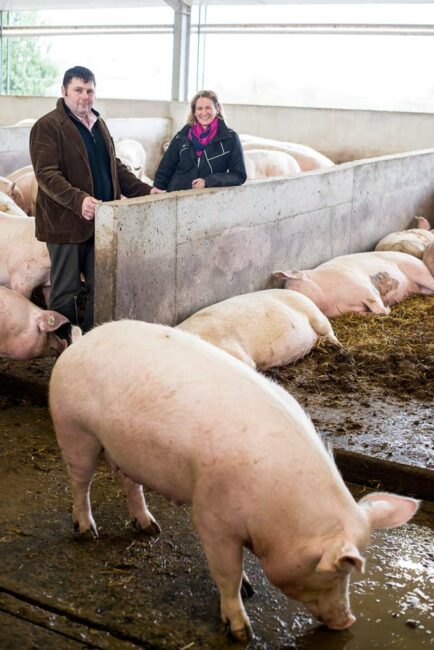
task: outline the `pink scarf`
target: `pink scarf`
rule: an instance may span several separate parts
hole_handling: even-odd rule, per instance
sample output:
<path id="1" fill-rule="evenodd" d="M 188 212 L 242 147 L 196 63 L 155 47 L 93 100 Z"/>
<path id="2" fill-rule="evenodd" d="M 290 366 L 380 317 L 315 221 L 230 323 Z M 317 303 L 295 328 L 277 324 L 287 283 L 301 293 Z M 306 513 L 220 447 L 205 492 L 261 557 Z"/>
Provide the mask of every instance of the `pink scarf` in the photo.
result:
<path id="1" fill-rule="evenodd" d="M 200 157 L 202 154 L 205 147 L 216 137 L 218 130 L 218 124 L 219 118 L 216 116 L 209 126 L 204 129 L 197 121 L 191 128 L 188 133 L 188 137 L 195 149 L 196 156 Z"/>

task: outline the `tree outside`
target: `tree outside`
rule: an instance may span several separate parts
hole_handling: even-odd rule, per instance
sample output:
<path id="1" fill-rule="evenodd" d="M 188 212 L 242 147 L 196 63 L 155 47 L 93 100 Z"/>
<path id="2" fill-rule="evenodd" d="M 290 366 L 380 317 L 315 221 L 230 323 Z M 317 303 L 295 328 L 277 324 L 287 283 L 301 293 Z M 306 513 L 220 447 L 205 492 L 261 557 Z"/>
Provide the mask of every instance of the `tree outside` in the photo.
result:
<path id="1" fill-rule="evenodd" d="M 49 60 L 49 45 L 43 45 L 38 37 L 9 37 L 1 40 L 2 53 L 2 82 L 0 91 L 2 94 L 40 96 L 44 96 L 58 75 L 57 67 Z M 3 12 L 3 24 L 32 26 L 37 23 L 37 12 Z"/>

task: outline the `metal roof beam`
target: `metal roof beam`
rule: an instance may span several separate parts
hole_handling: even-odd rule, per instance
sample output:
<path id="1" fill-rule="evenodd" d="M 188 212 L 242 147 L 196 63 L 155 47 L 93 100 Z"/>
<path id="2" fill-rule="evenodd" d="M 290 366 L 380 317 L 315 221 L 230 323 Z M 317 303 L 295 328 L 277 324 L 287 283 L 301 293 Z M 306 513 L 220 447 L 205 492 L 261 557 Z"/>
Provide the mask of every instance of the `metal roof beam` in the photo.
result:
<path id="1" fill-rule="evenodd" d="M 173 48 L 172 79 L 172 100 L 177 101 L 186 101 L 188 92 L 189 60 L 191 29 L 191 6 L 182 0 L 165 0 L 166 3 L 174 9 L 174 25 Z"/>

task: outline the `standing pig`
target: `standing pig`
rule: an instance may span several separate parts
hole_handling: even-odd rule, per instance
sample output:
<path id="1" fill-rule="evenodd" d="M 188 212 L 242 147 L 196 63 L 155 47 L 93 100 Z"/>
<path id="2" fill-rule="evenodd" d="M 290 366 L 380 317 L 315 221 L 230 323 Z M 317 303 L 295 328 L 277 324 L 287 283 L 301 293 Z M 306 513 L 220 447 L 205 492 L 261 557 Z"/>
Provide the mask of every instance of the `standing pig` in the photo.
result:
<path id="1" fill-rule="evenodd" d="M 226 351 L 254 368 L 258 367 L 262 370 L 291 363 L 305 356 L 312 348 L 321 336 L 336 346 L 340 345 L 327 318 L 310 299 L 297 292 L 283 289 L 270 289 L 236 296 L 200 310 L 178 325 L 179 329 L 195 334 Z"/>
<path id="2" fill-rule="evenodd" d="M 274 277 L 284 280 L 284 288 L 293 289 L 309 297 L 327 317 L 331 317 L 350 312 L 373 312 L 379 314 L 386 314 L 390 312 L 389 306 L 399 302 L 414 293 L 429 294 L 434 293 L 434 280 L 427 267 L 421 260 L 405 253 L 386 251 L 359 253 L 336 257 L 311 270 L 299 271 L 274 272 Z"/>
<path id="3" fill-rule="evenodd" d="M 424 217 L 417 217 L 417 227 L 411 229 L 400 231 L 390 233 L 379 241 L 375 248 L 376 251 L 398 251 L 410 254 L 420 259 L 422 259 L 425 248 L 430 244 L 434 242 L 434 230 L 430 230 L 430 224 Z"/>
<path id="4" fill-rule="evenodd" d="M 345 629 L 354 622 L 347 596 L 351 569 L 364 570 L 363 556 L 373 528 L 397 527 L 409 520 L 417 510 L 418 501 L 385 493 L 367 495 L 357 504 L 347 489 L 331 457 L 302 408 L 288 393 L 232 356 L 189 333 L 161 325 L 125 320 L 98 326 L 59 356 L 50 380 L 49 402 L 57 438 L 71 481 L 74 523 L 81 533 L 96 532 L 89 495 L 92 478 L 102 447 L 123 476 L 131 516 L 146 530 L 156 533 L 158 526 L 145 505 L 141 484 L 178 503 L 191 502 L 194 522 L 203 544 L 209 566 L 219 589 L 222 621 L 228 622 L 233 635 L 241 641 L 252 637 L 250 622 L 241 600 L 240 586 L 247 579 L 243 572 L 243 545 L 249 548 L 260 560 L 267 578 L 288 596 L 304 602 L 311 613 L 332 629 Z"/>
<path id="5" fill-rule="evenodd" d="M 29 298 L 34 288 L 42 286 L 47 300 L 50 284 L 50 271 L 51 265 L 48 250 L 46 244 L 37 240 L 35 236 L 35 217 L 6 215 L 0 213 L 0 285 L 7 286 Z"/>
<path id="6" fill-rule="evenodd" d="M 18 293 L 4 287 L 0 287 L 0 357 L 21 360 L 58 355 L 65 349 L 67 342 L 56 335 L 55 331 L 62 325 L 68 322 L 67 318 L 58 312 L 40 309 L 26 298 Z M 79 328 L 74 328 L 74 338 L 77 339 L 79 335 Z"/>

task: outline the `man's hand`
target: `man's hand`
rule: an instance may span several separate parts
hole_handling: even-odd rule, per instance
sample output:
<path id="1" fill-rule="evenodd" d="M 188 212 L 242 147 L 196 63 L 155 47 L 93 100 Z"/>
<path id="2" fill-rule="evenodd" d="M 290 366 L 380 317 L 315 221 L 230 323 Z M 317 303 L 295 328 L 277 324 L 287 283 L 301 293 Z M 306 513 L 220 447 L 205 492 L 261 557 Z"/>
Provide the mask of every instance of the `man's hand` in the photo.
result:
<path id="1" fill-rule="evenodd" d="M 93 220 L 95 217 L 95 209 L 96 205 L 101 203 L 101 201 L 94 198 L 88 195 L 84 200 L 82 206 L 82 215 L 84 219 L 89 220 Z"/>
<path id="2" fill-rule="evenodd" d="M 165 193 L 166 191 L 167 190 L 162 190 L 154 186 L 153 186 L 150 191 L 150 194 L 154 194 Z"/>
<path id="3" fill-rule="evenodd" d="M 204 188 L 206 185 L 205 180 L 202 178 L 197 178 L 192 181 L 192 188 L 195 189 Z"/>

